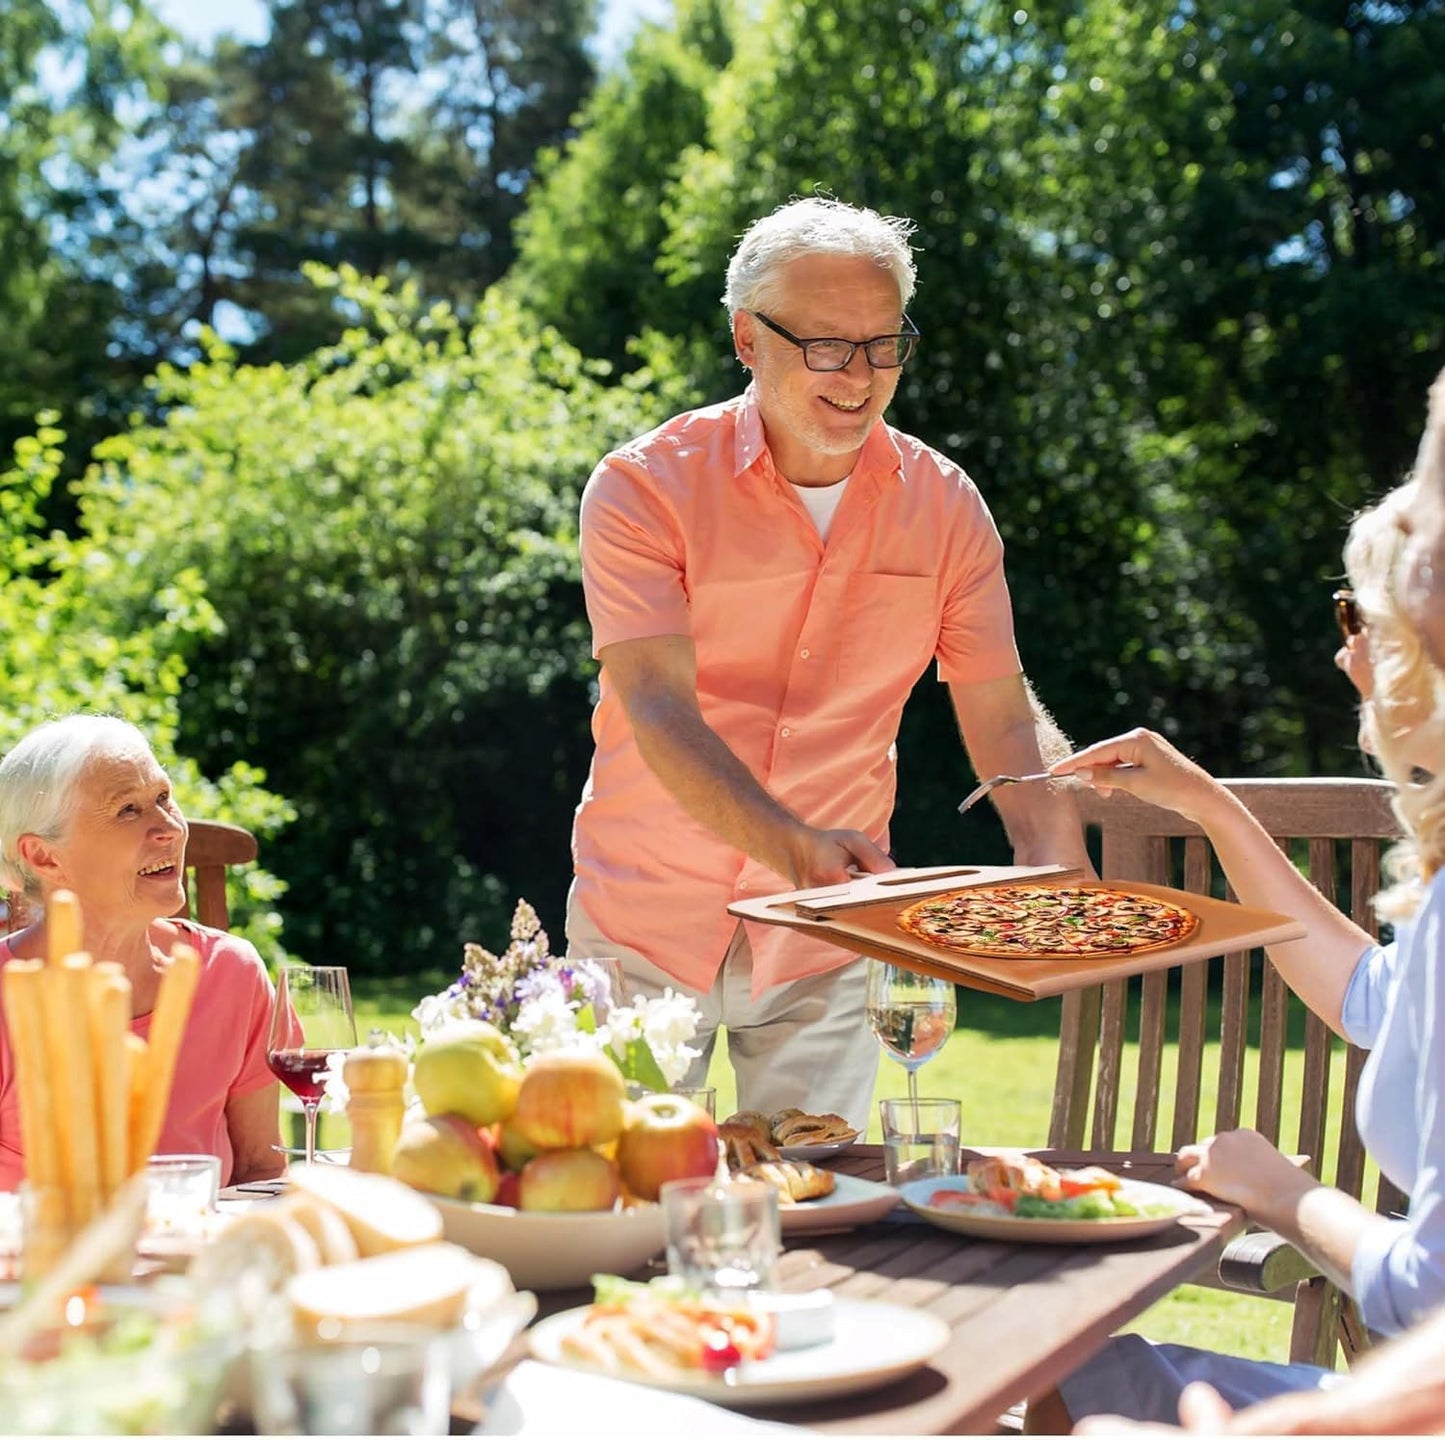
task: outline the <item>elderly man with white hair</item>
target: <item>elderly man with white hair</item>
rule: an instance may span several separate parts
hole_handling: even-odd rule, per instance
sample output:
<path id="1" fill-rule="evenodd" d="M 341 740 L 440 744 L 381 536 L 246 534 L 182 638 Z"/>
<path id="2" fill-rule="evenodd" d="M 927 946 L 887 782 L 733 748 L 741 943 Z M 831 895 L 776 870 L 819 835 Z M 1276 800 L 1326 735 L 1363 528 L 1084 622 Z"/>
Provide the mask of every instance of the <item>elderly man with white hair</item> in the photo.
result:
<path id="1" fill-rule="evenodd" d="M 566 928 L 574 956 L 618 956 L 629 984 L 648 995 L 670 986 L 697 998 L 704 1046 L 689 1084 L 704 1075 L 719 1026 L 725 1026 L 741 1107 L 766 1112 L 799 1105 L 866 1124 L 879 1054 L 865 1023 L 865 966 L 844 950 L 776 927 L 740 926 L 726 912 L 730 901 L 890 869 L 888 829 L 896 791 L 896 738 L 905 698 L 931 661 L 949 688 L 968 753 L 979 774 L 1036 772 L 1069 748 L 1026 684 L 1017 651 L 1001 541 L 977 487 L 957 464 L 882 419 L 921 336 L 906 311 L 916 286 L 910 222 L 820 197 L 786 204 L 747 229 L 729 264 L 725 297 L 734 351 L 753 382 L 735 400 L 680 415 L 602 459 L 582 496 L 580 538 L 586 599 L 602 676 L 593 727 L 596 749 L 574 826 L 575 879 Z M 1071 799 L 1044 787 L 1010 787 L 995 794 L 1020 863 L 1088 864 Z"/>

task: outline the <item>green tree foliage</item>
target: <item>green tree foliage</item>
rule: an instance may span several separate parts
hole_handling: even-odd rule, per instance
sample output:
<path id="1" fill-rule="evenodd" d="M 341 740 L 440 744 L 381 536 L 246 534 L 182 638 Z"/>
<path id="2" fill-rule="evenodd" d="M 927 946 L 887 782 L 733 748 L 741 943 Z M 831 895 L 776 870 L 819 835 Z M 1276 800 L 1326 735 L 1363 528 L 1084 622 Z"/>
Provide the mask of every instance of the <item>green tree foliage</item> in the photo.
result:
<path id="1" fill-rule="evenodd" d="M 118 211 L 118 178 L 108 167 L 134 123 L 129 116 L 144 102 L 159 59 L 160 34 L 143 8 L 106 0 L 66 7 L 39 0 L 12 0 L 0 9 L 0 323 L 8 340 L 0 359 L 0 454 L 33 428 L 36 411 L 56 406 L 82 443 L 109 427 L 133 394 L 139 375 L 126 345 L 104 343 L 126 303 L 103 266 Z"/>
<path id="2" fill-rule="evenodd" d="M 621 368 L 633 363 L 630 344 L 648 324 L 672 334 L 700 331 L 715 315 L 721 276 L 708 277 L 711 294 L 683 296 L 669 271 L 665 250 L 672 228 L 664 202 L 707 137 L 709 94 L 732 53 L 730 22 L 721 0 L 681 0 L 675 30 L 645 25 L 620 66 L 604 79 L 586 106 L 580 135 L 564 149 L 543 152 L 538 181 L 518 225 L 519 253 L 506 282 L 521 301 L 589 356 L 608 359 Z"/>
<path id="3" fill-rule="evenodd" d="M 145 733 L 173 779 L 182 808 L 191 815 L 243 824 L 264 840 L 294 816 L 288 804 L 264 788 L 265 773 L 243 759 L 206 778 L 189 749 L 178 747 L 181 694 L 186 675 L 183 652 L 192 641 L 211 632 L 218 623 L 196 572 L 160 561 L 125 625 L 113 624 L 116 612 L 103 598 L 117 582 L 132 587 L 131 555 L 85 537 L 73 540 L 43 529 L 42 507 L 62 468 L 64 435 L 46 414 L 39 429 L 16 444 L 12 468 L 0 473 L 0 634 L 0 685 L 8 699 L 0 718 L 0 754 L 41 721 L 78 710 L 123 715 Z M 268 870 L 255 865 L 235 874 L 231 887 L 233 926 L 272 959 L 281 955 L 278 902 L 285 888 Z"/>
<path id="4" fill-rule="evenodd" d="M 217 621 L 211 633 L 176 637 L 189 666 L 180 700 L 183 746 L 214 770 L 243 758 L 260 765 L 297 807 L 298 821 L 267 847 L 267 860 L 291 885 L 287 941 L 306 957 L 395 972 L 454 961 L 462 939 L 504 933 L 519 886 L 546 913 L 559 914 L 570 869 L 566 835 L 587 762 L 590 663 L 578 574 L 574 517 L 581 483 L 604 451 L 657 418 L 634 385 L 605 388 L 568 346 L 501 298 L 490 298 L 468 325 L 448 309 L 344 272 L 317 272 L 316 280 L 359 318 L 337 345 L 291 367 L 245 365 L 214 341 L 204 363 L 159 377 L 166 420 L 107 441 L 82 488 L 82 518 L 100 548 L 126 560 L 100 601 L 121 623 L 151 606 L 155 574 L 197 574 Z"/>

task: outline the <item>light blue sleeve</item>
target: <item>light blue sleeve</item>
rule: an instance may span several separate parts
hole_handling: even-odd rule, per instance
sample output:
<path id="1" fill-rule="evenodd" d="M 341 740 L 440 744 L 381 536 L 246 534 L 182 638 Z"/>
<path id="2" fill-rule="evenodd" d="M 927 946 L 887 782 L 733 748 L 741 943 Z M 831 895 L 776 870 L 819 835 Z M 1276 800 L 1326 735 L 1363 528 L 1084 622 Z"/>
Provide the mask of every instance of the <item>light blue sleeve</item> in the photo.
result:
<path id="1" fill-rule="evenodd" d="M 1367 1230 L 1356 1248 L 1351 1267 L 1352 1288 L 1368 1327 L 1383 1334 L 1395 1334 L 1418 1322 L 1445 1302 L 1445 1205 L 1439 1189 L 1439 1175 L 1421 1176 L 1410 1199 L 1408 1219 L 1387 1222 Z"/>
<path id="2" fill-rule="evenodd" d="M 1393 942 L 1386 946 L 1371 946 L 1363 952 L 1351 976 L 1342 1004 L 1341 1022 L 1347 1038 L 1354 1044 L 1366 1050 L 1373 1049 L 1384 1017 L 1398 962 L 1398 944 Z"/>
<path id="3" fill-rule="evenodd" d="M 1361 1133 L 1368 1150 L 1391 1178 L 1408 1191 L 1408 1219 L 1372 1225 L 1353 1257 L 1350 1279 L 1367 1325 L 1391 1334 L 1415 1323 L 1445 1302 L 1445 992 L 1445 883 L 1437 876 L 1422 908 L 1400 945 L 1388 1011 L 1381 1026 L 1382 993 L 1362 978 L 1356 998 L 1361 1034 L 1379 1037 L 1361 1082 Z M 1361 968 L 1371 968 L 1371 956 Z"/>

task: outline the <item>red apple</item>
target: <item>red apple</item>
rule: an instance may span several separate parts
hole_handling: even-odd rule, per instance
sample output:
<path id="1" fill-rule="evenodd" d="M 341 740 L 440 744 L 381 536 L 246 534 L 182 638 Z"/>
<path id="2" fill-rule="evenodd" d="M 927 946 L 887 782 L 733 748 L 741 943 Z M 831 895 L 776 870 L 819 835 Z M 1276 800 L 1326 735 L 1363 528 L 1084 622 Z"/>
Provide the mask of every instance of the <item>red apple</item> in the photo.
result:
<path id="1" fill-rule="evenodd" d="M 606 1056 L 593 1052 L 550 1052 L 529 1060 L 509 1128 L 518 1139 L 538 1150 L 591 1148 L 615 1140 L 622 1130 L 625 1089 L 620 1071 Z"/>
<path id="2" fill-rule="evenodd" d="M 706 1112 L 685 1098 L 666 1094 L 650 1094 L 630 1104 L 627 1124 L 618 1142 L 617 1163 L 627 1189 L 643 1200 L 657 1201 L 662 1184 L 672 1180 L 714 1175 L 718 1162 L 719 1144 L 716 1124 Z"/>
<path id="3" fill-rule="evenodd" d="M 443 1114 L 405 1123 L 393 1155 L 393 1176 L 416 1189 L 467 1201 L 490 1202 L 496 1193 L 501 1171 L 489 1136 L 461 1115 Z"/>
<path id="4" fill-rule="evenodd" d="M 497 1191 L 492 1203 L 513 1208 L 520 1208 L 520 1176 L 516 1173 L 507 1171 L 502 1173 Z"/>
<path id="5" fill-rule="evenodd" d="M 519 1181 L 519 1208 L 526 1211 L 590 1211 L 611 1209 L 621 1194 L 617 1168 L 604 1157 L 589 1149 L 549 1150 L 534 1157 L 522 1170 Z"/>

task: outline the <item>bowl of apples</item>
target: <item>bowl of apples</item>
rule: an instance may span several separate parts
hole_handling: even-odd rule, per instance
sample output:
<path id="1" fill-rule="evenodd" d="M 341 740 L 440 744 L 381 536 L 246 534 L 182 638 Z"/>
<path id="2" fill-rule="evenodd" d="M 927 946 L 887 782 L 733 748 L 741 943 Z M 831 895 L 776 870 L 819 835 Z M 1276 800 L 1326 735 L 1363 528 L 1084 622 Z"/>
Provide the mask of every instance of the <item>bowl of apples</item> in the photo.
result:
<path id="1" fill-rule="evenodd" d="M 544 1291 L 586 1287 L 594 1273 L 632 1274 L 663 1251 L 666 1240 L 658 1194 L 668 1180 L 715 1173 L 719 1151 L 716 1124 L 706 1112 L 683 1097 L 659 1093 L 628 1100 L 621 1072 L 598 1052 L 551 1052 L 529 1058 L 513 1085 L 497 1081 L 496 1049 L 469 1057 L 461 1039 L 446 1050 L 428 1043 L 418 1057 L 413 1079 L 427 1118 L 407 1121 L 393 1155 L 393 1175 L 429 1196 L 441 1212 L 446 1239 L 505 1265 L 516 1287 Z"/>

